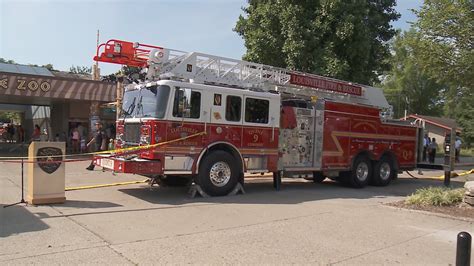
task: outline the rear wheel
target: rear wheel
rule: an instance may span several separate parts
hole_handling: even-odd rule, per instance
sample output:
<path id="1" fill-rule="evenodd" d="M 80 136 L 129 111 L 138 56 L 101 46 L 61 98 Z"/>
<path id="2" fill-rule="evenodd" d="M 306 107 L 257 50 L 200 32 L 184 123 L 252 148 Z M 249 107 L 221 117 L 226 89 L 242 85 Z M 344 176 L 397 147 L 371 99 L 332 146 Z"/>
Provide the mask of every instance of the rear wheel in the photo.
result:
<path id="1" fill-rule="evenodd" d="M 385 186 L 389 184 L 392 179 L 396 178 L 396 172 L 393 166 L 393 162 L 388 156 L 384 156 L 375 164 L 374 169 L 373 177 L 372 181 L 373 185 L 378 186 Z"/>
<path id="2" fill-rule="evenodd" d="M 234 157 L 228 153 L 223 151 L 214 151 L 203 159 L 196 181 L 206 193 L 212 196 L 223 196 L 228 194 L 237 184 L 239 180 L 239 170 Z"/>
<path id="3" fill-rule="evenodd" d="M 352 187 L 359 188 L 365 187 L 369 182 L 372 175 L 372 165 L 370 161 L 367 157 L 362 155 L 363 156 L 358 156 L 354 162 L 352 170 L 349 172 L 347 178 L 348 178 L 348 182 Z"/>
<path id="4" fill-rule="evenodd" d="M 321 183 L 327 178 L 322 174 L 324 173 L 315 171 L 314 173 L 313 171 L 313 181 L 316 183 Z"/>

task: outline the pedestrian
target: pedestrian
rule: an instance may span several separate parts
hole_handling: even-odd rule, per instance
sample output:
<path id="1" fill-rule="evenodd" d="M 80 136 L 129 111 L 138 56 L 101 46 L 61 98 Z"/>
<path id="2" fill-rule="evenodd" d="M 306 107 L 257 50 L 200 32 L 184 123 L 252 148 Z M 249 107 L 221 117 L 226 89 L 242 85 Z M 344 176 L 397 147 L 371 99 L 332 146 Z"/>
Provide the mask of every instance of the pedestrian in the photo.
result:
<path id="1" fill-rule="evenodd" d="M 102 130 L 102 125 L 99 121 L 95 124 L 96 128 L 96 132 L 94 134 L 93 138 L 88 142 L 87 147 L 92 147 L 92 152 L 104 151 L 107 149 L 106 142 L 106 135 L 103 129 Z M 86 169 L 89 170 L 94 170 L 94 161 L 93 159 L 91 163 Z"/>
<path id="2" fill-rule="evenodd" d="M 435 160 L 436 153 L 438 146 L 438 145 L 435 138 L 432 138 L 432 140 L 430 144 L 429 145 L 429 163 L 434 164 Z"/>
<path id="3" fill-rule="evenodd" d="M 77 127 L 74 127 L 73 131 L 72 132 L 71 145 L 72 143 L 72 152 L 75 153 L 79 153 L 80 143 L 80 141 L 81 137 Z"/>
<path id="4" fill-rule="evenodd" d="M 33 141 L 40 141 L 41 132 L 40 128 L 38 124 L 36 124 L 34 128 L 33 133 L 31 139 Z"/>
<path id="5" fill-rule="evenodd" d="M 18 126 L 18 130 L 19 140 L 20 143 L 24 143 L 25 139 L 25 131 L 21 124 Z"/>
<path id="6" fill-rule="evenodd" d="M 49 141 L 49 136 L 48 132 L 46 128 L 44 128 L 42 134 L 40 136 L 40 140 L 43 141 Z"/>
<path id="7" fill-rule="evenodd" d="M 459 133 L 456 133 L 455 150 L 455 162 L 458 163 L 460 162 L 460 152 L 462 144 L 462 143 Z"/>
<path id="8" fill-rule="evenodd" d="M 14 142 L 15 128 L 13 125 L 14 124 L 9 124 L 7 129 L 9 142 L 13 143 Z"/>
<path id="9" fill-rule="evenodd" d="M 423 140 L 423 148 L 422 161 L 425 162 L 427 161 L 428 147 L 430 143 L 430 138 L 429 140 L 428 134 L 425 134 Z"/>

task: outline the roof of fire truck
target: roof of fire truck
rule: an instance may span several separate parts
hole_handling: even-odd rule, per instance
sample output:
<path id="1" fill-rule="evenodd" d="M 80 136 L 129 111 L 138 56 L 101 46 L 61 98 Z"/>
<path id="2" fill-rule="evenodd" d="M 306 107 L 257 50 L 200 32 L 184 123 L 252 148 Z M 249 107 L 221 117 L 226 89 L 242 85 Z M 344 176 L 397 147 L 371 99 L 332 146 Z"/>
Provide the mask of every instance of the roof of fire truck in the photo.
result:
<path id="1" fill-rule="evenodd" d="M 131 66 L 147 68 L 146 83 L 166 79 L 171 79 L 204 84 L 221 85 L 227 87 L 234 87 L 243 89 L 258 90 L 304 97 L 312 97 L 325 98 L 337 101 L 373 106 L 382 109 L 387 109 L 391 108 L 380 89 L 368 86 L 316 75 L 260 64 L 217 56 L 195 52 L 187 52 L 150 45 L 117 40 L 110 40 L 98 47 L 94 60 Z"/>

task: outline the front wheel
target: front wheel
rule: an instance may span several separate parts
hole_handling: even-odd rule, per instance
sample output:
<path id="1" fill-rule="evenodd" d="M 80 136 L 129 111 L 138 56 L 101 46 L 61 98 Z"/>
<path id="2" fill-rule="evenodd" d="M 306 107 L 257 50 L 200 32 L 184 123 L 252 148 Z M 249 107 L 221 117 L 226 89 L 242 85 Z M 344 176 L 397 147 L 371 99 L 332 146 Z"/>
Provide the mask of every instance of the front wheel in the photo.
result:
<path id="1" fill-rule="evenodd" d="M 212 196 L 223 196 L 228 194 L 237 184 L 239 180 L 239 170 L 234 157 L 228 153 L 223 151 L 214 151 L 204 158 L 200 167 L 199 170 L 196 181 L 206 193 Z"/>

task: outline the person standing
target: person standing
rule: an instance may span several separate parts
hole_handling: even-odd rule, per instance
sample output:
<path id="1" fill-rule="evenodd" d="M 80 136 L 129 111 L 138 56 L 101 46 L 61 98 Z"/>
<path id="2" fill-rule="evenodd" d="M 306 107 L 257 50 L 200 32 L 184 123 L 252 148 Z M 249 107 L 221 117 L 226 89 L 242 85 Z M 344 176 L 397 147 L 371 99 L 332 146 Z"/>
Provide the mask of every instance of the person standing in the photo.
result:
<path id="1" fill-rule="evenodd" d="M 424 162 L 428 161 L 427 160 L 428 147 L 430 143 L 430 138 L 429 140 L 428 134 L 425 134 L 423 140 L 423 148 L 422 161 Z"/>
<path id="2" fill-rule="evenodd" d="M 25 139 L 25 133 L 24 129 L 21 124 L 18 127 L 18 128 L 17 132 L 18 130 L 19 141 L 20 143 L 24 143 Z"/>
<path id="3" fill-rule="evenodd" d="M 455 162 L 458 163 L 460 162 L 459 156 L 460 158 L 460 152 L 462 143 L 461 139 L 459 135 L 459 133 L 456 134 L 455 149 Z"/>
<path id="4" fill-rule="evenodd" d="M 104 151 L 107 149 L 106 144 L 106 135 L 103 129 L 102 130 L 102 125 L 99 121 L 94 125 L 96 126 L 96 130 L 92 139 L 87 143 L 87 147 L 91 147 L 92 145 L 92 150 L 93 152 Z M 92 160 L 91 163 L 86 169 L 91 171 L 94 170 L 95 165 L 94 164 L 94 160 Z"/>
<path id="5" fill-rule="evenodd" d="M 79 132 L 77 128 L 78 127 L 74 127 L 74 129 L 72 131 L 71 144 L 72 148 L 72 152 L 75 153 L 79 153 L 80 137 L 81 137 Z"/>
<path id="6" fill-rule="evenodd" d="M 34 129 L 31 139 L 33 141 L 40 141 L 41 132 L 40 128 L 38 124 L 36 124 L 34 128 Z"/>
<path id="7" fill-rule="evenodd" d="M 434 164 L 435 160 L 436 153 L 438 146 L 438 145 L 435 138 L 432 138 L 432 140 L 430 144 L 429 145 L 429 163 Z"/>

